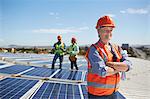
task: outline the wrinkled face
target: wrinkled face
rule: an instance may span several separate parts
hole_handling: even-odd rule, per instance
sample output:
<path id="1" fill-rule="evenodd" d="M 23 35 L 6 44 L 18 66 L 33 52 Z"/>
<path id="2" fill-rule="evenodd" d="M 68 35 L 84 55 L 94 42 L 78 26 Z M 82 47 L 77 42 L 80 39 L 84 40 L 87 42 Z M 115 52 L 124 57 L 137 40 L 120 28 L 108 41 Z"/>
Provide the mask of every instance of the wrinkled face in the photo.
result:
<path id="1" fill-rule="evenodd" d="M 104 27 L 97 29 L 99 37 L 100 35 L 100 40 L 105 44 L 107 44 L 112 37 L 112 33 L 113 27 Z"/>

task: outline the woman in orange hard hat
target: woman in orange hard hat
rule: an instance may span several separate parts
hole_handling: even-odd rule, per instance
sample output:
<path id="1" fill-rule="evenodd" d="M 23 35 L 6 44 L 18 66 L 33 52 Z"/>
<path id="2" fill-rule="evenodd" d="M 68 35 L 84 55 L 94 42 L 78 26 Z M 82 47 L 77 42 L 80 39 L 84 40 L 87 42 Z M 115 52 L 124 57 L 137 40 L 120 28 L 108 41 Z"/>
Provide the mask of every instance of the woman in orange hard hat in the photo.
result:
<path id="1" fill-rule="evenodd" d="M 77 55 L 79 52 L 79 48 L 76 41 L 76 38 L 73 37 L 71 40 L 71 44 L 72 43 L 69 47 L 69 52 L 68 50 L 69 55 L 69 59 L 71 63 L 71 68 L 72 70 L 74 65 L 77 71 L 78 70 L 77 63 Z"/>
<path id="2" fill-rule="evenodd" d="M 88 95 L 89 99 L 125 99 L 125 97 L 121 94 L 118 91 L 120 79 L 121 78 L 125 79 L 125 72 L 129 71 L 131 67 L 132 64 L 131 63 L 127 58 L 128 56 L 124 54 L 124 51 L 117 45 L 110 43 L 110 41 L 112 37 L 112 32 L 115 27 L 115 25 L 112 19 L 108 16 L 102 16 L 98 21 L 96 27 L 98 33 L 99 39 L 95 44 L 92 44 L 86 54 L 86 58 L 88 62 L 88 66 L 87 83 Z"/>

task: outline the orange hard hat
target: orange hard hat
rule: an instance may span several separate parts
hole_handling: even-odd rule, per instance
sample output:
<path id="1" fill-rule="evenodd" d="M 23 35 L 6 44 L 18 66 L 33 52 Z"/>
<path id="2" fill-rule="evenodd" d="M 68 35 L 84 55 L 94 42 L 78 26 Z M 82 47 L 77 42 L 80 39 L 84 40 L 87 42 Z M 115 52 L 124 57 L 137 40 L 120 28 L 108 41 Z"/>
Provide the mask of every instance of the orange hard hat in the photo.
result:
<path id="1" fill-rule="evenodd" d="M 59 34 L 57 37 L 58 40 L 61 40 L 62 38 L 61 34 L 60 36 Z"/>
<path id="2" fill-rule="evenodd" d="M 113 27 L 114 29 L 115 25 L 111 17 L 107 16 L 104 16 L 100 18 L 97 23 L 96 28 L 97 29 L 101 27 L 106 26 Z"/>
<path id="3" fill-rule="evenodd" d="M 71 41 L 76 43 L 76 38 L 73 37 Z"/>

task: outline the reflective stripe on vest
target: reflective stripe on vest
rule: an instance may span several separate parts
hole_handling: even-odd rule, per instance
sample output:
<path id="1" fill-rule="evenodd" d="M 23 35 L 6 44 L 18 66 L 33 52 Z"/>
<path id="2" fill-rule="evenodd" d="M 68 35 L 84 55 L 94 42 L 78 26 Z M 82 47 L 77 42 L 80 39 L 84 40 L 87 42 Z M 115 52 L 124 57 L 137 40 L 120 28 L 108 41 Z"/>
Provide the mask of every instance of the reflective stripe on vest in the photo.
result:
<path id="1" fill-rule="evenodd" d="M 112 95 L 110 93 L 114 92 L 115 91 L 111 88 L 95 88 L 91 86 L 88 86 L 87 88 L 89 93 L 95 95 L 99 96 L 108 95 Z M 117 88 L 116 88 L 115 92 L 119 89 Z M 104 91 L 101 91 L 102 90 Z"/>
<path id="2" fill-rule="evenodd" d="M 87 77 L 88 87 L 87 85 L 88 89 L 88 92 L 94 95 L 102 96 L 103 95 L 109 95 L 116 91 L 117 91 L 119 82 L 120 81 L 120 77 L 119 73 L 112 75 L 104 77 L 102 77 L 98 74 L 96 74 L 93 70 L 92 72 L 92 67 L 89 60 L 88 59 L 88 54 L 90 49 L 89 49 L 86 54 L 86 58 L 88 61 L 88 72 Z M 91 45 L 95 47 L 99 54 L 104 60 L 106 62 L 114 62 L 115 59 L 116 62 L 120 62 L 120 60 L 122 57 L 122 56 L 118 50 L 118 46 L 112 45 L 111 46 L 111 47 L 113 51 L 108 50 L 108 48 L 101 43 L 99 41 L 98 43 Z"/>
<path id="3" fill-rule="evenodd" d="M 88 86 L 91 86 L 99 88 L 112 88 L 117 87 L 118 89 L 119 85 L 120 84 L 115 85 L 117 86 L 109 84 L 105 85 L 107 84 L 103 84 L 92 82 L 88 82 Z"/>

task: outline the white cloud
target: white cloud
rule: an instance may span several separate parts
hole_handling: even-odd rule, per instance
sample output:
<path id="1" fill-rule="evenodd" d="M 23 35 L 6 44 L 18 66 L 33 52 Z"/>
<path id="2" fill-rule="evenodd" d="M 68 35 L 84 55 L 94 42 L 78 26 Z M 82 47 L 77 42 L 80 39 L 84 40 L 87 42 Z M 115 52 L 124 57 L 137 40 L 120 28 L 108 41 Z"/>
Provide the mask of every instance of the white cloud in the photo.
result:
<path id="1" fill-rule="evenodd" d="M 124 13 L 122 14 L 126 13 L 126 11 L 122 11 L 124 10 L 120 11 L 120 13 Z"/>
<path id="2" fill-rule="evenodd" d="M 49 12 L 50 17 L 51 16 L 54 16 L 56 20 L 57 19 L 60 19 L 59 13 L 57 12 Z"/>
<path id="3" fill-rule="evenodd" d="M 131 14 L 148 14 L 150 12 L 146 9 L 141 9 L 143 8 L 139 9 L 129 8 L 125 10 L 121 10 L 120 13 L 126 14 L 124 13 Z"/>
<path id="4" fill-rule="evenodd" d="M 49 15 L 54 16 L 58 16 L 60 14 L 57 12 L 49 12 Z"/>
<path id="5" fill-rule="evenodd" d="M 76 28 L 72 27 L 67 28 L 63 29 L 36 29 L 31 32 L 38 33 L 51 33 L 58 34 L 62 33 L 60 34 L 68 33 L 72 33 L 81 32 L 89 29 L 89 28 L 85 26 L 85 27 Z"/>
<path id="6" fill-rule="evenodd" d="M 54 12 L 50 12 L 50 13 L 48 14 L 52 16 L 56 14 Z"/>

